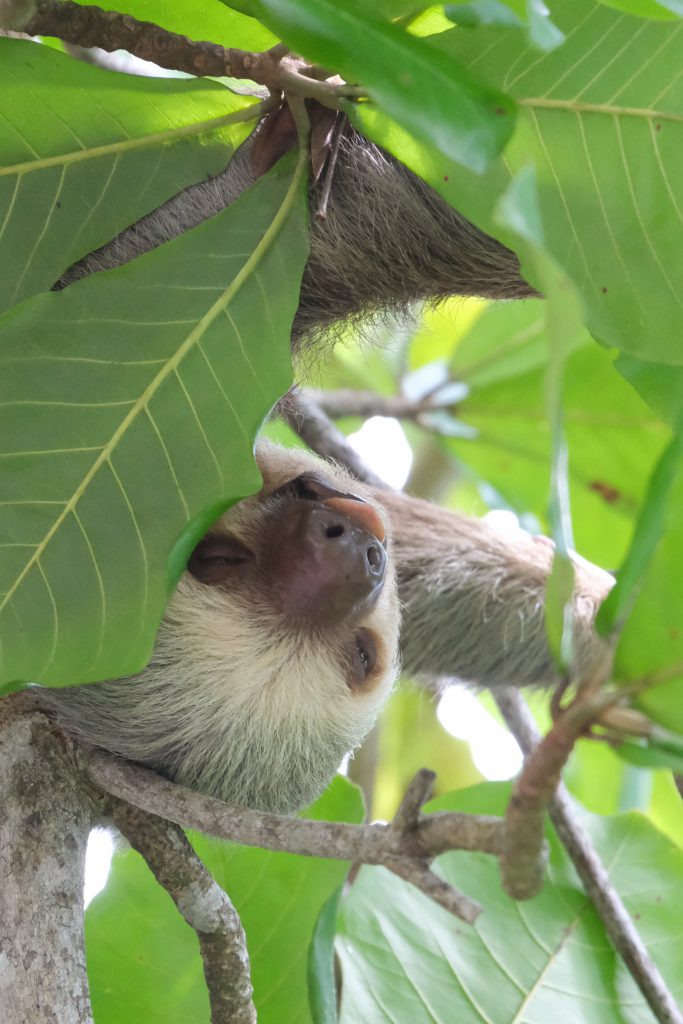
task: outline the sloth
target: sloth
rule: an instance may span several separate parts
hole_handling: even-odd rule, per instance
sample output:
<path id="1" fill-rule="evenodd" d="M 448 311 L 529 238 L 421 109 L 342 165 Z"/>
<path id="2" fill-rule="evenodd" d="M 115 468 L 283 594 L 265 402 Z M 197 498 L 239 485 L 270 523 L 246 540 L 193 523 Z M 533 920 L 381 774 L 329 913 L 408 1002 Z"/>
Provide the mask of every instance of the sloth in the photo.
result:
<path id="1" fill-rule="evenodd" d="M 43 692 L 40 697 L 69 732 L 121 756 L 146 765 L 183 784 L 233 803 L 280 813 L 293 813 L 319 796 L 347 754 L 361 742 L 390 691 L 397 672 L 399 608 L 387 515 L 369 489 L 336 468 L 306 453 L 260 443 L 256 456 L 264 480 L 261 491 L 226 511 L 196 547 L 164 616 L 149 665 L 133 678 Z"/>
<path id="2" fill-rule="evenodd" d="M 265 481 L 261 492 L 229 510 L 196 548 L 163 620 L 150 664 L 134 678 L 54 691 L 44 697 L 66 727 L 83 738 L 229 802 L 289 814 L 312 800 L 368 731 L 391 688 L 398 664 L 400 598 L 403 616 L 399 648 L 406 672 L 430 686 L 453 677 L 481 686 L 553 684 L 559 677 L 544 634 L 544 595 L 552 560 L 552 544 L 520 533 L 504 538 L 485 522 L 462 517 L 404 495 L 376 491 L 312 457 L 262 444 L 256 455 Z M 340 143 L 324 220 L 311 216 L 311 248 L 292 331 L 292 351 L 330 348 L 338 325 L 409 314 L 410 303 L 458 294 L 513 299 L 537 294 L 521 275 L 516 255 L 454 211 L 407 168 L 347 126 Z M 184 191 L 69 269 L 54 287 L 60 289 L 89 274 L 125 263 L 220 212 L 254 180 L 252 153 L 258 131 L 239 150 L 224 173 Z M 609 651 L 592 628 L 597 608 L 614 581 L 607 573 L 577 561 L 574 599 L 576 672 L 583 677 L 601 664 Z M 309 194 L 314 215 L 323 185 L 316 183 Z"/>

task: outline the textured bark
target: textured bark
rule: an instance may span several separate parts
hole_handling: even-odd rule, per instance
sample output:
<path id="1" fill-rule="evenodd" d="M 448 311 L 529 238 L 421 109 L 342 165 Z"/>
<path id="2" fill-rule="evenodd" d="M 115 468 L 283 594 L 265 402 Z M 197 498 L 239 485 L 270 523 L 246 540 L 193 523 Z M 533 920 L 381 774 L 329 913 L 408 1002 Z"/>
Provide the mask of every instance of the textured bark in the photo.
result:
<path id="1" fill-rule="evenodd" d="M 0 971 L 0 1020 L 5 1024 L 87 1024 L 92 1021 L 86 975 L 83 926 L 83 881 L 85 853 L 91 818 L 88 802 L 60 746 L 48 733 L 46 717 L 34 711 L 22 697 L 10 697 L 0 701 Z"/>

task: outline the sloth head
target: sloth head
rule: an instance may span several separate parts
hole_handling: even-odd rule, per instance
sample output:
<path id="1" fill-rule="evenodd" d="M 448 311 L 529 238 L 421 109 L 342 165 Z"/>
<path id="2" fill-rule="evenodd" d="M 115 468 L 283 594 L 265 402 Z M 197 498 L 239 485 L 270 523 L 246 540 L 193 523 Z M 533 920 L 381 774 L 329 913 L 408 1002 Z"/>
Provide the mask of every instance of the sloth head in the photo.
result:
<path id="1" fill-rule="evenodd" d="M 288 451 L 263 443 L 256 455 L 265 482 L 260 493 L 235 505 L 218 520 L 196 548 L 167 609 L 150 664 L 132 679 L 51 692 L 49 699 L 66 725 L 89 741 L 158 770 L 184 784 L 237 804 L 289 814 L 317 797 L 345 757 L 365 737 L 392 685 L 397 667 L 399 612 L 386 515 L 366 489 L 337 469 L 303 452 Z"/>

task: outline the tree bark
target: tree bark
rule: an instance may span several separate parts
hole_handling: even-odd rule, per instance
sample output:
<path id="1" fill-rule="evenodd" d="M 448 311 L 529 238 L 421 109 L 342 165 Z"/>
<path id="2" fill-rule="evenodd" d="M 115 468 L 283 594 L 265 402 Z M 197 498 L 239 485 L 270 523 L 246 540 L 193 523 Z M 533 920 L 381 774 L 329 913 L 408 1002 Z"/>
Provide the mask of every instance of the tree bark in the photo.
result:
<path id="1" fill-rule="evenodd" d="M 83 881 L 86 846 L 91 822 L 89 802 L 57 739 L 50 735 L 47 719 L 22 696 L 4 698 L 0 703 L 0 1018 L 4 1024 L 88 1024 L 92 1022 L 85 961 L 83 915 Z"/>

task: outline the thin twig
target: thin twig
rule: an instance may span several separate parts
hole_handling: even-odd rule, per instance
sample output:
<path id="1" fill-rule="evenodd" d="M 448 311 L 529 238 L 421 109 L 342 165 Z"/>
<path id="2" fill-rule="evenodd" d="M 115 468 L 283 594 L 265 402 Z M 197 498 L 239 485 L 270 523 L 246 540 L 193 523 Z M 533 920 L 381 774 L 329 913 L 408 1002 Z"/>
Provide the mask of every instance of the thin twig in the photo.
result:
<path id="1" fill-rule="evenodd" d="M 214 880 L 189 843 L 180 827 L 119 800 L 111 800 L 108 809 L 114 822 L 133 847 L 142 855 L 159 883 L 169 893 L 181 915 L 197 933 L 210 1002 L 212 1024 L 256 1024 L 256 1011 L 252 1000 L 253 990 L 245 935 L 239 916 L 228 896 Z"/>
<path id="2" fill-rule="evenodd" d="M 319 408 L 315 402 L 301 392 L 293 391 L 279 404 L 278 410 L 296 432 L 312 450 L 325 457 L 341 463 L 358 479 L 378 488 L 387 489 L 387 484 L 369 469 L 361 458 L 349 444 L 345 436 Z"/>
<path id="3" fill-rule="evenodd" d="M 683 1024 L 683 1017 L 656 966 L 650 957 L 621 899 L 609 880 L 609 876 L 595 849 L 576 820 L 570 796 L 561 782 L 550 804 L 549 813 L 557 833 L 578 873 L 589 897 L 592 901 L 615 948 L 622 958 L 657 1020 L 663 1024 Z M 503 716 L 525 755 L 531 754 L 539 742 L 539 736 L 532 717 L 518 691 L 506 689 L 495 693 L 497 702 Z"/>
<path id="4" fill-rule="evenodd" d="M 347 416 L 369 417 L 374 415 L 417 421 L 425 414 L 443 409 L 450 409 L 454 406 L 452 399 L 442 404 L 438 399 L 438 392 L 416 401 L 399 394 L 395 395 L 381 395 L 375 392 L 349 389 L 339 389 L 327 391 L 307 389 L 303 393 L 307 399 L 311 400 L 329 417 L 334 420 Z"/>
<path id="5" fill-rule="evenodd" d="M 419 816 L 409 828 L 380 824 L 359 825 L 292 818 L 228 805 L 218 800 L 177 785 L 149 770 L 126 762 L 104 751 L 81 746 L 79 757 L 84 773 L 98 789 L 178 825 L 241 844 L 302 855 L 383 865 L 407 878 L 430 896 L 438 890 L 428 866 L 436 855 L 458 849 L 501 854 L 505 824 L 499 818 L 450 812 Z M 440 888 L 439 902 L 451 909 L 459 908 L 465 920 L 473 921 L 479 911 L 479 905 L 453 890 L 448 899 Z"/>
<path id="6" fill-rule="evenodd" d="M 572 704 L 559 713 L 551 729 L 527 756 L 523 769 L 515 784 L 506 812 L 506 835 L 505 850 L 501 860 L 501 874 L 504 890 L 515 899 L 530 899 L 541 890 L 547 861 L 547 849 L 543 835 L 546 812 L 549 808 L 564 768 L 576 742 L 584 733 L 587 726 L 596 720 L 600 713 L 622 699 L 623 691 L 612 689 L 580 691 Z"/>

